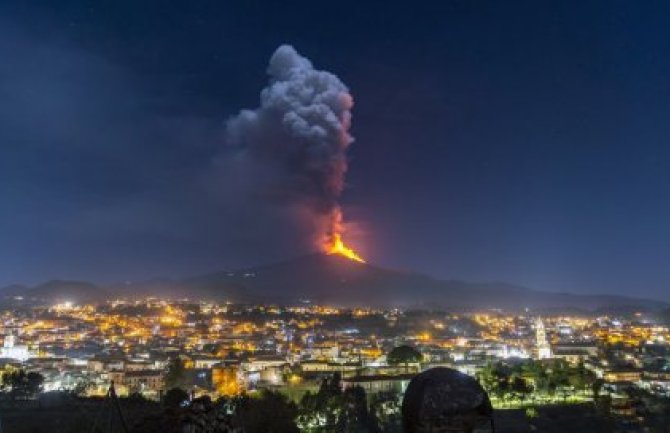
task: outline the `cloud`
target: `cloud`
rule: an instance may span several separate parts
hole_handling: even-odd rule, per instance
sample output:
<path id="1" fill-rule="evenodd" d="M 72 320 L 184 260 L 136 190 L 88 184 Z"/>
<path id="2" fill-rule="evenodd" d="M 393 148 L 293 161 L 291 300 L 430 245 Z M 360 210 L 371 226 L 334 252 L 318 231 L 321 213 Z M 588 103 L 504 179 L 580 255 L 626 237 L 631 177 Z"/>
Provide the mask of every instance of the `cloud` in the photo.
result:
<path id="1" fill-rule="evenodd" d="M 237 152 L 234 157 L 221 163 L 221 170 L 244 170 L 252 194 L 273 202 L 277 205 L 296 209 L 310 224 L 307 236 L 316 242 L 331 234 L 340 219 L 339 200 L 344 188 L 347 165 L 346 151 L 353 139 L 349 133 L 353 100 L 347 88 L 338 77 L 328 72 L 315 69 L 310 61 L 288 45 L 281 45 L 271 57 L 268 66 L 269 84 L 261 91 L 259 108 L 244 110 L 227 122 L 227 142 Z"/>

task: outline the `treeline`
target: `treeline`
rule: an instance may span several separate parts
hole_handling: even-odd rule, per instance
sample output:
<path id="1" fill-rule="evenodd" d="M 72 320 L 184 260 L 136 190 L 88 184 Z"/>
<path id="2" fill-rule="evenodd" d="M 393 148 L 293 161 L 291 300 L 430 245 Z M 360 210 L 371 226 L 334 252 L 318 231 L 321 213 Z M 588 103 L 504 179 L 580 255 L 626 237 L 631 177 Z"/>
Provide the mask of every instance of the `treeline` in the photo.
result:
<path id="1" fill-rule="evenodd" d="M 5 397 L 9 397 L 12 400 L 24 400 L 36 398 L 43 390 L 44 377 L 40 373 L 34 372 L 27 372 L 23 369 L 19 369 L 3 373 L 0 380 L 0 391 Z"/>
<path id="2" fill-rule="evenodd" d="M 590 393 L 597 399 L 605 382 L 581 364 L 573 366 L 563 360 L 550 360 L 544 361 L 526 360 L 521 362 L 507 362 L 501 361 L 488 364 L 477 374 L 477 378 L 485 390 L 492 396 L 503 402 L 517 399 L 521 401 L 532 400 L 539 396 L 554 396 L 558 394 L 565 399 L 571 394 L 577 393 L 582 394 Z"/>
<path id="3" fill-rule="evenodd" d="M 148 416 L 133 428 L 133 433 L 167 433 L 189 431 L 204 433 L 297 433 L 301 432 L 320 433 L 401 433 L 400 408 L 401 397 L 396 393 L 378 394 L 369 399 L 361 387 L 342 389 L 339 374 L 329 379 L 324 379 L 317 392 L 305 394 L 299 403 L 295 403 L 279 392 L 263 390 L 252 396 L 245 395 L 228 398 L 223 397 L 213 401 L 207 396 L 189 400 L 186 392 L 177 388 L 169 390 L 164 397 L 164 413 L 158 416 Z"/>
<path id="4" fill-rule="evenodd" d="M 298 408 L 297 424 L 301 431 L 316 433 L 355 432 L 368 433 L 392 433 L 401 431 L 400 409 L 401 397 L 398 393 L 391 392 L 374 394 L 369 400 L 363 388 L 356 386 L 342 390 L 339 374 L 335 374 L 330 380 L 324 379 L 317 393 L 306 393 L 300 401 Z"/>

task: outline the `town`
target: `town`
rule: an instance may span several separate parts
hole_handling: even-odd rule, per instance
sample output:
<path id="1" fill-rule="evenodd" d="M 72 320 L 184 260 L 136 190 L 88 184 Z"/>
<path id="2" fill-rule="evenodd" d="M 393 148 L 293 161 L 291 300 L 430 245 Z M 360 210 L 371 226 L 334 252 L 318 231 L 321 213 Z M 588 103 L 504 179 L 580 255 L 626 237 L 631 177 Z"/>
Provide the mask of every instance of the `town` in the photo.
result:
<path id="1" fill-rule="evenodd" d="M 670 329 L 647 314 L 608 315 L 535 313 L 509 314 L 499 311 L 458 313 L 441 311 L 345 309 L 302 302 L 294 306 L 244 305 L 149 298 L 140 300 L 116 300 L 96 305 L 76 305 L 66 302 L 48 306 L 22 302 L 1 311 L 3 344 L 0 353 L 4 399 L 33 399 L 51 392 L 67 392 L 82 397 L 106 396 L 112 383 L 118 396 L 162 401 L 170 390 L 181 389 L 189 399 L 252 395 L 266 390 L 277 392 L 296 402 L 318 392 L 323 383 L 336 376 L 341 389 L 362 388 L 368 397 L 402 395 L 410 380 L 419 372 L 441 366 L 453 368 L 478 379 L 496 409 L 523 409 L 532 416 L 537 407 L 556 405 L 580 405 L 607 396 L 610 412 L 633 421 L 642 415 L 633 397 L 640 393 L 661 399 L 670 396 Z"/>

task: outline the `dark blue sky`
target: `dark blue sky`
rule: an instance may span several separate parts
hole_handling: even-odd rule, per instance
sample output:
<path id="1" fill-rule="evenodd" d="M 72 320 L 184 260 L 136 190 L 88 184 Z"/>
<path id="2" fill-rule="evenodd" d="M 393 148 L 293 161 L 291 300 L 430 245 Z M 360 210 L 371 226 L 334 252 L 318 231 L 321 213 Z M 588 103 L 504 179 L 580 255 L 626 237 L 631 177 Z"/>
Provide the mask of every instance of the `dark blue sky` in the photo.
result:
<path id="1" fill-rule="evenodd" d="M 281 43 L 289 43 L 321 69 L 331 71 L 349 86 L 355 100 L 348 186 L 342 201 L 348 219 L 361 228 L 351 239 L 374 264 L 425 271 L 436 276 L 480 281 L 499 280 L 550 290 L 636 294 L 670 300 L 670 25 L 670 3 L 658 1 L 521 1 L 385 2 L 210 2 L 65 1 L 51 2 L 4 1 L 0 12 L 0 284 L 67 277 L 109 281 L 166 275 L 178 276 L 281 259 L 306 252 L 292 223 L 260 213 L 250 198 L 234 194 L 240 178 L 218 182 L 209 175 L 213 161 L 224 153 L 223 123 L 242 108 L 256 108 L 269 56 Z"/>

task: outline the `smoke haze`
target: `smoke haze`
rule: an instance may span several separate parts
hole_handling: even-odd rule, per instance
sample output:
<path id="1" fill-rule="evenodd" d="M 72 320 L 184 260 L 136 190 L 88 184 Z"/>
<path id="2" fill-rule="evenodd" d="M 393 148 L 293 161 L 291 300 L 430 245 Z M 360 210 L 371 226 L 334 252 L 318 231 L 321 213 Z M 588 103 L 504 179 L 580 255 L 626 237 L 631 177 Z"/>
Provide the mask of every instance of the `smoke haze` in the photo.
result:
<path id="1" fill-rule="evenodd" d="M 269 83 L 260 94 L 260 106 L 253 110 L 243 110 L 227 122 L 227 143 L 238 153 L 232 158 L 221 162 L 222 169 L 231 170 L 230 164 L 240 165 L 235 170 L 243 170 L 247 173 L 254 173 L 251 194 L 292 209 L 297 217 L 304 220 L 309 231 L 308 235 L 318 246 L 335 233 L 343 230 L 342 217 L 338 201 L 344 188 L 347 165 L 346 151 L 353 139 L 349 133 L 353 100 L 347 88 L 338 77 L 328 72 L 315 69 L 310 61 L 288 45 L 281 45 L 270 58 L 268 69 Z"/>
<path id="2" fill-rule="evenodd" d="M 254 91 L 224 96 L 216 111 L 184 89 L 172 86 L 172 82 L 144 76 L 89 51 L 65 37 L 42 38 L 16 26 L 0 25 L 0 55 L 11 60 L 0 65 L 0 91 L 5 97 L 0 103 L 0 140 L 3 152 L 0 161 L 0 193 L 7 204 L 0 213 L 0 258 L 0 286 L 15 282 L 33 283 L 53 278 L 77 278 L 111 282 L 121 279 L 138 279 L 157 275 L 176 276 L 274 261 L 314 251 L 314 241 L 327 230 L 344 183 L 351 99 L 345 86 L 334 75 L 313 69 L 309 61 L 287 46 L 280 47 L 272 58 L 268 69 L 270 84 L 263 90 L 259 109 L 243 111 L 226 121 Z"/>

